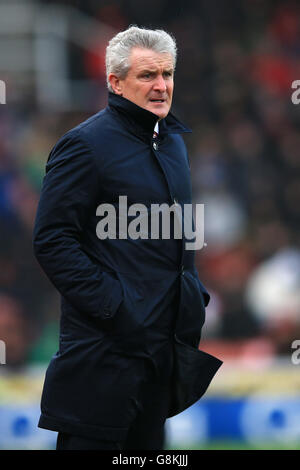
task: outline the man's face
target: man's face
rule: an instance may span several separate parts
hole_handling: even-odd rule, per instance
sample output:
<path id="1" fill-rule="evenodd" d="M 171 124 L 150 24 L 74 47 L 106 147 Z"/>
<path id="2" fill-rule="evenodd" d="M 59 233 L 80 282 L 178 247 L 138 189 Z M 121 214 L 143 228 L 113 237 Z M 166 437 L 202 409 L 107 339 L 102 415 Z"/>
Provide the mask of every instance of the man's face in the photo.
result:
<path id="1" fill-rule="evenodd" d="M 166 117 L 171 107 L 174 84 L 173 78 L 174 72 L 173 60 L 171 54 L 167 53 L 158 53 L 148 49 L 136 47 L 132 49 L 130 57 L 130 68 L 125 79 L 122 80 L 118 79 L 114 91 L 141 107 L 146 109 L 157 115 L 160 119 Z"/>

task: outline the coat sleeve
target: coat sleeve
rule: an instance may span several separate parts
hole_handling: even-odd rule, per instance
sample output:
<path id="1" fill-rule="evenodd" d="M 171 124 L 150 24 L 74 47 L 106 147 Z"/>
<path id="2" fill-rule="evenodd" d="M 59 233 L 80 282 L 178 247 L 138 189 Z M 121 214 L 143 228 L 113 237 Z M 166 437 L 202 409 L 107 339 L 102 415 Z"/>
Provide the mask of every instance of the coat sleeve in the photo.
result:
<path id="1" fill-rule="evenodd" d="M 80 242 L 87 218 L 96 207 L 99 188 L 99 172 L 96 166 L 93 152 L 77 133 L 68 133 L 58 142 L 49 155 L 33 232 L 33 248 L 36 258 L 49 279 L 61 294 L 76 309 L 90 315 L 104 320 L 114 315 L 123 299 L 123 294 L 120 282 L 110 274 L 102 271 L 87 255 L 82 249 Z"/>

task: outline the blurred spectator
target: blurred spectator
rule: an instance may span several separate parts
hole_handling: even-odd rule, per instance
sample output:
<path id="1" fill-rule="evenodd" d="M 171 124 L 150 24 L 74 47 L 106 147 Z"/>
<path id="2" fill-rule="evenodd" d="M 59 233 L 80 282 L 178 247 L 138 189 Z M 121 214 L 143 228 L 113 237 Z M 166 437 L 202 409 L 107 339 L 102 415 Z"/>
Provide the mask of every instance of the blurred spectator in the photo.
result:
<path id="1" fill-rule="evenodd" d="M 300 250 L 290 248 L 281 250 L 269 259 L 259 265 L 252 273 L 247 283 L 245 292 L 247 304 L 261 325 L 261 329 L 272 341 L 278 354 L 290 354 L 291 346 L 293 340 L 300 337 Z"/>
<path id="2" fill-rule="evenodd" d="M 29 326 L 26 320 L 20 304 L 17 300 L 9 296 L 0 293 L 0 339 L 5 342 L 6 352 L 6 365 L 11 368 L 24 365 L 27 358 L 27 352 L 28 352 L 30 336 L 28 334 L 28 330 Z"/>

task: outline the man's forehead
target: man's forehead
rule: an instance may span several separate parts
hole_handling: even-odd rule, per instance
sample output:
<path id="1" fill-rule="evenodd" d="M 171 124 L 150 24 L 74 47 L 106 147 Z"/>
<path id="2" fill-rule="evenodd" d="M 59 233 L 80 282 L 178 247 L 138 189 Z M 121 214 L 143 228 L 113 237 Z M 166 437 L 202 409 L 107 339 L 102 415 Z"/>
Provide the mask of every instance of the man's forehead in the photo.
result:
<path id="1" fill-rule="evenodd" d="M 156 68 L 157 66 L 170 69 L 174 69 L 173 59 L 170 53 L 159 53 L 155 51 L 149 49 L 141 48 L 133 48 L 130 57 L 130 61 L 131 67 L 135 67 L 140 68 L 149 67 Z"/>

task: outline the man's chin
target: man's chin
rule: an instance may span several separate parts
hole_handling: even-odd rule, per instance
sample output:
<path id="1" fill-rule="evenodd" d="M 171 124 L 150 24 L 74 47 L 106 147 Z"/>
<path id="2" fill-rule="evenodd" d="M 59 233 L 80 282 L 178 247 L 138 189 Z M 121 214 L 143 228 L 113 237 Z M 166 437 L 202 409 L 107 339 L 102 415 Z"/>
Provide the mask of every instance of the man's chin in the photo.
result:
<path id="1" fill-rule="evenodd" d="M 146 108 L 154 114 L 156 114 L 159 118 L 160 119 L 164 118 L 168 115 L 169 111 L 170 108 L 163 107 L 157 106 L 150 106 Z"/>

